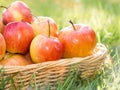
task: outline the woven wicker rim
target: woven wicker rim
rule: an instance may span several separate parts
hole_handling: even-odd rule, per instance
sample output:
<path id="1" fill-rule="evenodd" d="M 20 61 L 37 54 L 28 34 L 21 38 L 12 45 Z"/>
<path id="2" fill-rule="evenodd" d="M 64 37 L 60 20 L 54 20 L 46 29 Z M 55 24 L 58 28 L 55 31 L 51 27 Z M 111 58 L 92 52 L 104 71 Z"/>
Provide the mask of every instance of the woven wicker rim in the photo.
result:
<path id="1" fill-rule="evenodd" d="M 95 48 L 95 50 L 99 50 L 97 52 L 89 56 L 83 57 L 84 58 L 79 57 L 71 58 L 61 59 L 56 61 L 52 61 L 35 64 L 32 64 L 24 66 L 0 66 L 0 68 L 4 67 L 5 68 L 5 72 L 8 73 L 12 73 L 20 71 L 25 71 L 33 69 L 35 71 L 46 68 L 50 68 L 58 66 L 63 66 L 75 64 L 79 63 L 83 61 L 85 61 L 87 64 L 87 60 L 89 60 L 89 63 L 92 63 L 93 59 L 95 60 L 93 61 L 98 60 L 102 58 L 107 56 L 107 48 L 105 47 L 106 46 L 100 43 L 98 43 Z"/>

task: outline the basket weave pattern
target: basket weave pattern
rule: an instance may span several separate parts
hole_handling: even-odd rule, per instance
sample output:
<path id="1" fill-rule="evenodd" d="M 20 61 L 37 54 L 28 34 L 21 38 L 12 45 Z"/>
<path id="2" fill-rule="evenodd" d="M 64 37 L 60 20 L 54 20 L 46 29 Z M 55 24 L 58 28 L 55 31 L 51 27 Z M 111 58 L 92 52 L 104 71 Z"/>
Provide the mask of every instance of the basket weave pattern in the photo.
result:
<path id="1" fill-rule="evenodd" d="M 49 83 L 52 87 L 54 90 L 56 85 L 57 81 L 61 80 L 62 81 L 65 79 L 68 74 L 69 70 L 75 65 L 77 65 L 80 72 L 82 72 L 80 76 L 82 78 L 89 78 L 94 75 L 95 75 L 96 72 L 101 70 L 101 68 L 104 63 L 107 56 L 107 48 L 102 44 L 98 43 L 94 50 L 95 53 L 90 56 L 85 57 L 81 58 L 80 57 L 70 58 L 63 59 L 56 61 L 46 62 L 37 64 L 33 64 L 25 66 L 5 66 L 4 69 L 5 72 L 4 77 L 13 76 L 15 86 L 18 87 L 22 84 L 24 86 L 23 89 L 23 90 L 27 90 L 25 89 L 28 88 L 29 84 L 35 84 L 41 88 L 41 89 L 45 88 L 43 87 Z M 10 89 L 11 85 L 11 83 L 8 83 L 5 88 L 8 89 Z M 3 67 L 1 66 L 0 66 L 1 68 Z"/>

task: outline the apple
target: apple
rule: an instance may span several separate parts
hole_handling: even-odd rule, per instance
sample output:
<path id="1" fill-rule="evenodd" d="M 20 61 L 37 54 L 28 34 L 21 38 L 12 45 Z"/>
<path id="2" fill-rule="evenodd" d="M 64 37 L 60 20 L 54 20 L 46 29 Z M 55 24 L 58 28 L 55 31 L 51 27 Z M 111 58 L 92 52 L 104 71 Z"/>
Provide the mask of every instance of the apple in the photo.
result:
<path id="1" fill-rule="evenodd" d="M 7 24 L 3 32 L 3 35 L 5 39 L 6 43 L 6 48 L 8 52 L 13 53 L 18 53 L 25 54 L 29 49 L 30 44 L 32 40 L 34 37 L 34 33 L 32 28 L 30 24 L 26 22 L 12 22 L 8 24 Z"/>
<path id="2" fill-rule="evenodd" d="M 24 2 L 20 1 L 14 1 L 14 3 L 13 1 L 9 7 L 4 9 L 2 13 L 2 20 L 5 25 L 9 23 L 9 22 L 18 21 L 24 21 L 30 23 L 31 23 L 33 19 L 30 9 Z"/>
<path id="3" fill-rule="evenodd" d="M 0 17 L 0 33 L 2 33 L 4 29 L 4 25 Z"/>
<path id="4" fill-rule="evenodd" d="M 48 36 L 43 35 L 39 35 L 35 36 L 35 37 L 32 41 L 30 45 L 30 55 L 32 59 L 33 62 L 35 63 L 39 63 L 43 62 L 48 61 L 58 60 L 62 57 L 63 49 L 62 45 L 58 38 L 51 36 L 50 37 L 50 32 L 51 28 L 50 30 L 50 24 L 48 20 L 49 29 L 49 33 Z"/>
<path id="5" fill-rule="evenodd" d="M 3 60 L 8 58 L 12 56 L 13 54 L 8 52 L 7 51 L 2 59 Z"/>
<path id="6" fill-rule="evenodd" d="M 48 25 L 48 21 L 49 19 L 50 27 L 50 35 L 52 36 L 56 36 L 58 32 L 58 28 L 56 23 L 51 17 L 43 16 L 36 16 L 38 17 L 34 17 L 33 22 L 31 23 L 35 36 L 40 34 L 45 35 L 47 36 L 49 32 L 49 30 L 47 29 L 49 29 Z"/>
<path id="7" fill-rule="evenodd" d="M 29 64 L 33 64 L 33 62 L 30 55 L 30 54 L 29 50 L 25 55 L 24 53 L 24 56 L 27 60 L 29 63 Z"/>
<path id="8" fill-rule="evenodd" d="M 29 63 L 25 57 L 19 54 L 14 54 L 9 56 L 3 60 L 0 61 L 0 65 L 9 66 L 22 66 L 29 65 Z"/>
<path id="9" fill-rule="evenodd" d="M 5 40 L 2 34 L 0 32 L 0 60 L 4 57 L 6 50 L 6 45 Z"/>
<path id="10" fill-rule="evenodd" d="M 88 55 L 92 54 L 92 51 L 96 45 L 97 41 L 97 39 L 96 35 L 94 31 L 90 26 L 83 24 L 73 24 L 72 21 L 69 22 L 73 25 L 64 28 L 60 31 L 59 32 L 58 37 L 61 42 L 63 45 L 63 50 L 64 50 L 63 54 L 63 58 L 67 58 L 80 57 L 84 57 Z"/>
<path id="11" fill-rule="evenodd" d="M 49 37 L 41 35 L 37 35 L 32 41 L 30 47 L 30 54 L 32 59 L 34 63 L 39 63 L 47 61 L 57 60 L 61 58 L 63 50 L 61 42 L 55 37 Z"/>

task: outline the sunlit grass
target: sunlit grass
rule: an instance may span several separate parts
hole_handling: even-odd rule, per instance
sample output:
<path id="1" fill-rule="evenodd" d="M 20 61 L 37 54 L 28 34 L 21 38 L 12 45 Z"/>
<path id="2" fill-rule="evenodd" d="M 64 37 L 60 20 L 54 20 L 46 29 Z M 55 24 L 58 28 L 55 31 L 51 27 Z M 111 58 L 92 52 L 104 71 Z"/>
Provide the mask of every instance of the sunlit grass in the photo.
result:
<path id="1" fill-rule="evenodd" d="M 33 13 L 34 16 L 41 16 L 39 15 L 49 16 L 53 18 L 56 22 L 58 24 L 59 30 L 69 25 L 70 25 L 68 21 L 71 20 L 75 23 L 82 23 L 90 25 L 95 31 L 97 35 L 98 41 L 104 44 L 105 44 L 108 49 L 109 53 L 112 57 L 114 61 L 114 65 L 111 65 L 99 75 L 93 80 L 84 85 L 81 85 L 81 81 L 78 77 L 71 74 L 70 75 L 66 80 L 64 84 L 59 83 L 58 85 L 58 89 L 56 90 L 118 90 L 120 87 L 120 27 L 120 1 L 118 0 L 21 0 L 23 1 L 28 4 L 28 5 Z M 0 3 L 0 5 L 4 5 L 7 6 L 12 2 L 15 0 L 1 0 Z M 50 89 L 49 85 L 46 89 L 46 90 L 50 90 Z M 0 11 L 4 10 L 2 9 L 0 9 Z M 77 86 L 76 84 L 77 81 Z"/>

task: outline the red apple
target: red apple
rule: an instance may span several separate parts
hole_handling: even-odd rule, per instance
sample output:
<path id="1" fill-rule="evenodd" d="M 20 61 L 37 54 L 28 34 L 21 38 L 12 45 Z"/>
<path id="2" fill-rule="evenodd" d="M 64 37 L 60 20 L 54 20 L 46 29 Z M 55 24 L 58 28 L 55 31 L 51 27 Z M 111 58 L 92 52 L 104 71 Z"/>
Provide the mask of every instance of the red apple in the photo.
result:
<path id="1" fill-rule="evenodd" d="M 31 23 L 33 19 L 32 20 L 32 15 L 30 10 L 28 6 L 23 2 L 21 1 L 15 1 L 12 3 L 11 4 L 7 9 L 6 7 L 2 13 L 2 18 L 3 22 L 5 25 L 10 22 L 17 21 L 23 21 Z"/>
<path id="2" fill-rule="evenodd" d="M 41 35 L 37 35 L 32 41 L 30 47 L 30 54 L 32 59 L 34 63 L 38 63 L 48 61 L 57 60 L 61 58 L 63 50 L 61 42 L 55 37 L 49 37 Z"/>
<path id="3" fill-rule="evenodd" d="M 39 16 L 37 18 L 36 16 L 33 20 L 32 24 L 31 24 L 35 35 L 41 34 L 44 35 L 48 35 L 49 31 L 48 28 L 49 30 L 48 24 L 48 20 L 50 24 L 50 33 L 52 36 L 56 36 L 58 31 L 58 28 L 56 23 L 51 17 Z"/>
<path id="4" fill-rule="evenodd" d="M 4 38 L 5 38 L 7 51 L 13 53 L 18 53 L 25 54 L 29 49 L 30 44 L 34 36 L 34 33 L 32 28 L 30 24 L 25 22 L 12 22 L 8 24 L 7 24 L 4 30 L 3 34 Z"/>
<path id="5" fill-rule="evenodd" d="M 70 20 L 70 23 L 72 23 L 72 26 L 70 26 L 66 27 L 59 32 L 58 37 L 61 42 L 63 45 L 63 50 L 64 50 L 63 54 L 63 58 L 67 58 L 78 57 L 83 57 L 91 54 L 91 52 L 94 48 L 95 47 L 97 42 L 96 35 L 93 29 L 91 28 L 90 27 L 90 26 L 82 24 L 73 24 Z"/>
<path id="6" fill-rule="evenodd" d="M 0 60 L 0 65 L 11 66 L 24 66 L 29 64 L 29 63 L 24 56 L 23 56 L 19 54 L 14 54 L 12 55 L 1 61 Z"/>
<path id="7" fill-rule="evenodd" d="M 0 60 L 4 57 L 6 50 L 6 45 L 5 40 L 2 34 L 0 32 Z"/>

